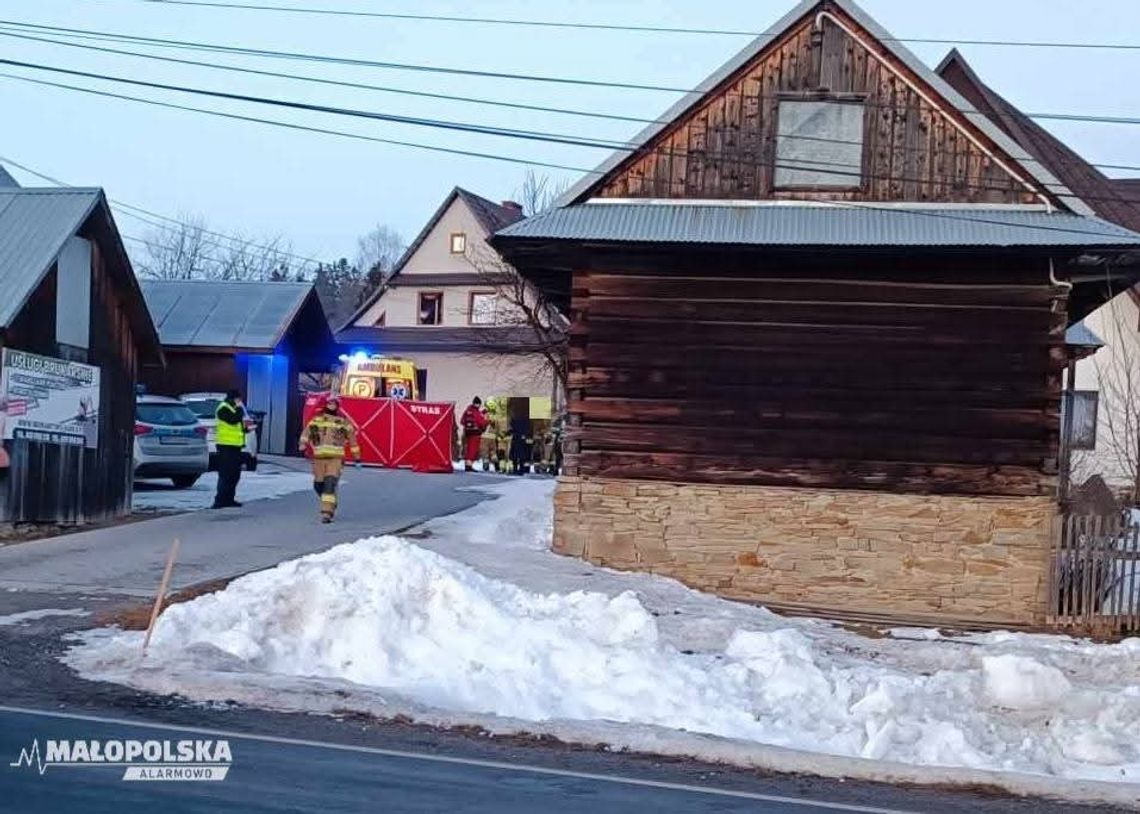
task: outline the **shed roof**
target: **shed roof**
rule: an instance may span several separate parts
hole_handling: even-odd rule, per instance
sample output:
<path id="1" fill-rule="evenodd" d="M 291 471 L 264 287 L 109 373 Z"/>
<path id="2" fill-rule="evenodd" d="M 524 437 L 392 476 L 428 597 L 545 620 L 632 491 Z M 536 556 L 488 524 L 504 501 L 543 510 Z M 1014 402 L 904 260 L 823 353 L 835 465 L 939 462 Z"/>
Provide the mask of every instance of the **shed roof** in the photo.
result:
<path id="1" fill-rule="evenodd" d="M 0 310 L 0 327 L 7 327 L 21 310 L 27 299 L 47 274 L 66 241 L 77 232 L 99 203 L 102 190 L 71 188 L 31 189 L 4 187 L 0 189 Z"/>
<path id="2" fill-rule="evenodd" d="M 1079 197 L 1099 216 L 1133 230 L 1140 230 L 1140 186 L 1128 191 L 1131 181 L 1110 179 L 1060 140 L 984 83 L 957 49 L 952 49 L 936 70 L 938 74 L 969 100 L 972 105 L 983 113 Z"/>
<path id="3" fill-rule="evenodd" d="M 312 283 L 175 280 L 147 280 L 142 282 L 143 292 L 158 329 L 162 345 L 170 347 L 228 348 L 237 351 L 271 351 L 278 346 L 308 297 L 315 294 Z"/>
<path id="4" fill-rule="evenodd" d="M 1140 248 L 1140 235 L 1096 217 L 1034 209 L 909 207 L 856 204 L 740 204 L 626 202 L 581 204 L 549 211 L 518 223 L 500 232 L 492 242 L 532 239 L 550 240 L 805 247 L 960 247 L 964 248 L 1045 247 L 1052 248 L 1103 247 Z"/>
<path id="5" fill-rule="evenodd" d="M 19 188 L 20 184 L 16 180 L 5 168 L 3 165 L 0 165 L 0 188 Z"/>
<path id="6" fill-rule="evenodd" d="M 1067 207 L 1080 214 L 1093 214 L 1089 207 L 1056 178 L 1053 173 L 981 112 L 977 110 L 948 83 L 880 25 L 853 0 L 827 0 L 876 38 L 880 44 L 1011 158 L 1023 167 L 1038 185 L 1062 201 Z M 795 7 L 721 66 L 630 140 L 630 146 L 618 149 L 563 194 L 555 204 L 561 206 L 584 202 L 588 193 L 625 162 L 713 91 L 750 63 L 787 30 L 810 13 L 820 10 L 826 4 L 821 0 L 802 0 Z"/>

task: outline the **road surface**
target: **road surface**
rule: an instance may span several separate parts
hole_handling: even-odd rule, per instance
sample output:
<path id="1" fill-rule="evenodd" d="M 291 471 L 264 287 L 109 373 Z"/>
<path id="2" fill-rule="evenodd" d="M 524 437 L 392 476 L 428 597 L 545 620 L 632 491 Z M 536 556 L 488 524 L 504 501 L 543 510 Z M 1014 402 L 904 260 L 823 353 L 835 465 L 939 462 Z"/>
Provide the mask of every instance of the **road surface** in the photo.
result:
<path id="1" fill-rule="evenodd" d="M 319 524 L 315 496 L 311 491 L 298 492 L 271 500 L 252 501 L 240 509 L 195 512 L 0 547 L 0 589 L 102 593 L 140 597 L 153 596 L 161 576 L 167 552 L 175 537 L 182 542 L 172 584 L 173 589 L 269 567 L 280 562 L 363 537 L 403 529 L 436 516 L 455 512 L 480 502 L 486 495 L 463 488 L 496 481 L 495 475 L 469 474 L 422 475 L 404 471 L 365 469 L 348 471 L 341 492 L 341 507 L 335 524 Z"/>

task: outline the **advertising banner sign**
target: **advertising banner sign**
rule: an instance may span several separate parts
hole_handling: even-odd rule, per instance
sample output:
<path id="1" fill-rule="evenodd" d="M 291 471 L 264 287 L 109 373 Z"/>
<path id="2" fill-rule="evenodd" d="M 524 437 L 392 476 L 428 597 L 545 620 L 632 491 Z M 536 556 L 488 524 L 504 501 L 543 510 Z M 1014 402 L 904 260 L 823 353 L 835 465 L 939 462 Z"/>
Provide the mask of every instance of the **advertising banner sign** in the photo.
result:
<path id="1" fill-rule="evenodd" d="M 6 348 L 3 352 L 0 374 L 0 421 L 4 425 L 0 437 L 6 440 L 25 439 L 54 444 L 96 448 L 98 444 L 98 411 L 100 399 L 100 371 L 98 367 Z"/>

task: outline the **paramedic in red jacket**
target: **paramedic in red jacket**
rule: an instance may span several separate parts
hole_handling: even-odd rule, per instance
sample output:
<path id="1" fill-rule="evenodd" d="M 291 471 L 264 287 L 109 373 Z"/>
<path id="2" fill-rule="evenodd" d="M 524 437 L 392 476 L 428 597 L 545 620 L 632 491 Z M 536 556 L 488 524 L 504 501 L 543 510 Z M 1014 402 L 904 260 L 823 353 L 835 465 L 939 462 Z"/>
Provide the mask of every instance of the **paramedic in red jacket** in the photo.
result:
<path id="1" fill-rule="evenodd" d="M 482 401 L 477 395 L 463 413 L 460 420 L 463 437 L 463 452 L 466 471 L 474 471 L 473 462 L 479 458 L 481 438 L 488 425 L 488 419 L 482 407 Z"/>

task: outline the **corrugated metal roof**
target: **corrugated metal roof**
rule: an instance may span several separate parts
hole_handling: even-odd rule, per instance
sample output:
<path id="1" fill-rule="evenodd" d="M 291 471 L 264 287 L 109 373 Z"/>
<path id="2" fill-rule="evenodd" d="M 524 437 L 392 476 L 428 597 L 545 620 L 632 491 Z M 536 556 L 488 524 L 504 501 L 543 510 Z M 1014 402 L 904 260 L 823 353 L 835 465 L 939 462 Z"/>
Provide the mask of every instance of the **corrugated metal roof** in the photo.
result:
<path id="1" fill-rule="evenodd" d="M 312 289 L 312 283 L 145 280 L 140 284 L 164 346 L 227 348 L 271 351 L 278 345 Z"/>
<path id="2" fill-rule="evenodd" d="M 0 187 L 0 326 L 8 326 L 54 262 L 65 241 L 76 233 L 100 200 L 101 190 L 76 188 L 28 189 Z"/>
<path id="3" fill-rule="evenodd" d="M 985 208 L 908 208 L 857 204 L 827 205 L 734 205 L 654 203 L 592 203 L 556 209 L 515 224 L 498 233 L 494 242 L 529 239 L 775 246 L 839 246 L 854 247 L 893 246 L 936 247 L 1104 247 L 1140 248 L 1140 235 L 1098 218 L 1055 212 Z"/>
<path id="4" fill-rule="evenodd" d="M 1067 328 L 1065 336 L 1066 344 L 1071 345 L 1093 347 L 1101 347 L 1105 344 L 1100 337 L 1087 326 L 1085 322 L 1082 320 Z"/>

